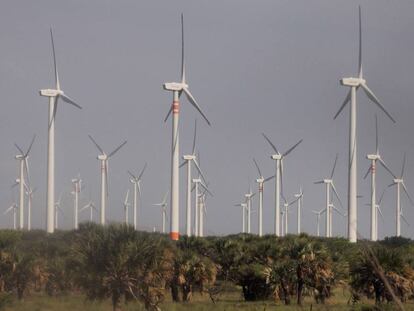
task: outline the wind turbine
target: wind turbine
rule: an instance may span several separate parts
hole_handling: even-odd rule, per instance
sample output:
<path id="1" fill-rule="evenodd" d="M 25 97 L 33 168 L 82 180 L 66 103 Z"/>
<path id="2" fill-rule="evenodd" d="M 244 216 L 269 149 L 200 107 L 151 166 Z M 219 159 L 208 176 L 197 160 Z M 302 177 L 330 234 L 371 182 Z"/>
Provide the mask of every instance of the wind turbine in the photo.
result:
<path id="1" fill-rule="evenodd" d="M 125 223 L 127 226 L 129 222 L 128 218 L 129 210 L 130 203 L 128 202 L 129 194 L 129 188 L 126 193 L 125 199 L 123 203 L 124 210 L 125 214 Z"/>
<path id="2" fill-rule="evenodd" d="M 271 155 L 271 158 L 276 161 L 276 172 L 275 177 L 276 175 L 275 188 L 275 235 L 280 237 L 280 197 L 283 175 L 283 162 L 284 158 L 296 148 L 303 140 L 299 140 L 298 142 L 285 152 L 281 154 L 275 146 L 267 136 L 263 132 L 262 134 L 265 139 L 270 145 L 275 152 L 275 154 Z"/>
<path id="3" fill-rule="evenodd" d="M 94 221 L 93 220 L 93 210 L 97 211 L 96 208 L 96 207 L 93 201 L 91 199 L 85 206 L 80 209 L 80 212 L 89 208 L 90 210 L 90 222 Z"/>
<path id="4" fill-rule="evenodd" d="M 326 211 L 326 209 L 323 209 L 319 211 L 314 211 L 313 209 L 312 213 L 316 214 L 317 218 L 317 237 L 321 236 L 320 235 L 320 217 L 322 213 Z"/>
<path id="5" fill-rule="evenodd" d="M 167 208 L 168 204 L 167 201 L 168 191 L 167 191 L 161 203 L 152 204 L 155 206 L 159 206 L 161 207 L 162 217 L 162 233 L 165 233 L 166 231 L 166 226 Z"/>
<path id="6" fill-rule="evenodd" d="M 183 156 L 184 162 L 180 166 L 180 168 L 187 164 L 187 190 L 186 220 L 186 232 L 187 236 L 191 236 L 191 190 L 192 192 L 191 181 L 192 177 L 191 172 L 191 163 L 193 162 L 199 174 L 205 182 L 206 180 L 197 161 L 197 158 L 195 153 L 196 145 L 197 122 L 195 119 L 194 134 L 192 152 L 191 154 Z"/>
<path id="7" fill-rule="evenodd" d="M 374 103 L 395 123 L 395 121 L 380 102 L 376 96 L 367 85 L 366 81 L 363 77 L 362 64 L 362 35 L 361 8 L 359 5 L 359 55 L 358 78 L 342 78 L 340 82 L 342 86 L 351 87 L 344 101 L 339 110 L 334 117 L 335 120 L 336 118 L 350 101 L 350 118 L 349 141 L 349 156 L 348 189 L 348 238 L 350 242 L 357 242 L 357 144 L 356 140 L 357 136 L 356 131 L 357 111 L 356 92 L 361 87 L 364 91 L 369 99 Z"/>
<path id="8" fill-rule="evenodd" d="M 63 215 L 63 210 L 61 208 L 61 202 L 63 194 L 62 192 L 59 197 L 59 199 L 55 204 L 54 210 L 55 220 L 55 229 L 58 229 L 58 216 L 59 212 L 62 212 Z"/>
<path id="9" fill-rule="evenodd" d="M 243 208 L 242 209 L 242 233 L 246 233 L 246 217 L 247 203 L 243 203 L 245 202 L 237 204 L 233 205 L 235 206 Z"/>
<path id="10" fill-rule="evenodd" d="M 185 74 L 184 43 L 184 29 L 183 16 L 181 13 L 182 54 L 181 73 L 181 82 L 176 82 L 164 83 L 163 87 L 164 90 L 173 92 L 173 102 L 164 121 L 166 121 L 171 113 L 172 111 L 172 145 L 171 168 L 171 215 L 170 220 L 171 224 L 170 233 L 170 238 L 173 240 L 179 240 L 179 134 L 178 130 L 179 118 L 179 99 L 182 93 L 184 93 L 189 101 L 198 111 L 209 125 L 211 124 L 202 111 L 200 107 L 191 93 L 187 84 Z"/>
<path id="11" fill-rule="evenodd" d="M 251 188 L 249 188 L 249 192 L 245 194 L 245 201 L 247 205 L 247 209 L 246 207 L 247 213 L 247 233 L 250 234 L 251 232 L 251 201 L 253 196 L 254 198 L 255 193 L 252 193 Z"/>
<path id="12" fill-rule="evenodd" d="M 18 207 L 16 203 L 13 203 L 4 213 L 4 215 L 8 214 L 11 211 L 13 211 L 13 229 L 16 230 L 17 228 L 17 209 Z"/>
<path id="13" fill-rule="evenodd" d="M 301 231 L 301 211 L 303 207 L 303 194 L 302 187 L 300 187 L 300 189 L 299 193 L 295 194 L 295 198 L 297 198 L 297 234 L 300 235 Z"/>
<path id="14" fill-rule="evenodd" d="M 285 224 L 284 227 L 284 235 L 287 235 L 288 233 L 288 219 L 289 209 L 292 204 L 296 203 L 299 199 L 300 198 L 295 198 L 293 201 L 289 202 L 286 199 L 283 195 L 282 195 L 284 202 L 284 220 Z"/>
<path id="15" fill-rule="evenodd" d="M 195 236 L 199 236 L 200 232 L 200 213 L 199 198 L 200 196 L 199 187 L 200 189 L 199 185 L 201 185 L 201 187 L 211 195 L 213 194 L 208 190 L 208 189 L 206 185 L 204 184 L 200 178 L 196 178 L 191 181 L 194 183 L 195 187 L 194 186 L 195 192 L 195 203 L 196 201 L 195 208 Z"/>
<path id="16" fill-rule="evenodd" d="M 395 177 L 392 184 L 391 183 L 388 187 L 394 186 L 395 185 L 397 190 L 396 205 L 396 235 L 397 237 L 401 236 L 401 222 L 400 218 L 401 218 L 408 223 L 402 213 L 402 210 L 400 197 L 401 187 L 407 196 L 411 204 L 414 206 L 414 203 L 410 196 L 408 192 L 403 178 L 404 174 L 406 159 L 406 155 L 404 154 L 401 173 L 399 177 Z"/>
<path id="17" fill-rule="evenodd" d="M 32 189 L 29 184 L 29 186 L 25 186 L 26 192 L 27 197 L 28 195 L 28 201 L 27 218 L 27 230 L 30 231 L 31 229 L 31 213 L 33 197 L 33 194 L 36 190 L 36 188 Z"/>
<path id="18" fill-rule="evenodd" d="M 40 95 L 49 98 L 48 132 L 48 144 L 47 167 L 47 203 L 46 224 L 48 233 L 54 233 L 54 220 L 55 198 L 55 159 L 55 116 L 56 118 L 58 99 L 60 98 L 65 102 L 70 104 L 80 109 L 81 107 L 61 90 L 56 59 L 55 49 L 54 45 L 52 29 L 50 29 L 54 64 L 55 80 L 55 89 L 44 89 L 40 90 Z"/>
<path id="19" fill-rule="evenodd" d="M 263 219 L 263 189 L 264 183 L 274 178 L 276 176 L 274 175 L 265 179 L 262 174 L 258 164 L 256 160 L 253 157 L 253 161 L 256 167 L 259 174 L 259 178 L 255 180 L 258 184 L 259 200 L 258 205 L 259 203 L 258 222 L 258 232 L 259 236 L 263 236 L 263 227 L 262 223 Z"/>
<path id="20" fill-rule="evenodd" d="M 26 185 L 25 180 L 25 172 L 26 170 L 26 175 L 29 179 L 27 166 L 28 164 L 28 157 L 36 136 L 34 135 L 30 144 L 29 147 L 25 153 L 16 143 L 14 144 L 20 153 L 20 154 L 16 155 L 15 158 L 17 160 L 21 163 L 19 163 L 20 170 L 19 172 L 20 176 L 19 181 L 20 179 L 19 186 L 19 228 L 22 229 L 24 228 L 24 210 L 25 188 Z"/>
<path id="21" fill-rule="evenodd" d="M 133 173 L 132 174 L 129 170 L 128 172 L 131 177 L 130 181 L 133 185 L 134 186 L 133 207 L 133 217 L 134 229 L 137 230 L 137 209 L 138 197 L 137 199 L 138 193 L 138 191 L 141 198 L 141 187 L 140 185 L 141 179 L 145 170 L 147 166 L 146 162 L 142 170 L 138 176 L 137 178 Z"/>
<path id="22" fill-rule="evenodd" d="M 324 179 L 319 181 L 314 182 L 314 184 L 325 184 L 326 186 L 326 237 L 331 237 L 332 228 L 330 228 L 332 220 L 332 214 L 331 193 L 331 189 L 335 195 L 340 203 L 342 207 L 342 203 L 340 199 L 337 191 L 334 184 L 333 179 L 338 157 L 338 153 L 335 158 L 334 164 L 331 172 L 330 177 Z"/>
<path id="23" fill-rule="evenodd" d="M 73 185 L 73 191 L 70 193 L 74 195 L 74 227 L 76 231 L 78 228 L 78 224 L 79 198 L 79 194 L 81 191 L 81 184 L 82 180 L 80 179 L 80 175 L 78 175 L 78 177 L 71 180 L 71 181 Z"/>
<path id="24" fill-rule="evenodd" d="M 378 238 L 378 213 L 380 214 L 382 219 L 384 220 L 384 217 L 381 208 L 381 203 L 386 190 L 385 188 L 382 193 L 378 202 L 379 203 L 375 203 L 374 222 L 374 234 L 376 241 Z M 371 206 L 372 203 L 371 201 L 371 204 L 366 204 L 367 206 Z M 372 220 L 371 221 L 372 223 Z"/>
<path id="25" fill-rule="evenodd" d="M 101 153 L 97 158 L 97 159 L 101 161 L 101 200 L 100 221 L 101 225 L 105 225 L 106 205 L 106 201 L 108 194 L 108 160 L 122 148 L 128 141 L 125 141 L 111 152 L 107 155 L 101 147 L 97 143 L 91 135 L 88 135 L 90 139 Z"/>
<path id="26" fill-rule="evenodd" d="M 371 171 L 371 218 L 370 237 L 372 241 L 377 241 L 378 237 L 377 235 L 378 231 L 377 216 L 376 191 L 376 162 L 378 161 L 395 179 L 396 177 L 391 170 L 390 170 L 382 159 L 379 153 L 378 134 L 378 126 L 377 115 L 375 119 L 376 137 L 376 150 L 375 154 L 368 154 L 367 159 L 371 161 L 371 165 L 368 170 L 364 177 L 364 180 Z"/>

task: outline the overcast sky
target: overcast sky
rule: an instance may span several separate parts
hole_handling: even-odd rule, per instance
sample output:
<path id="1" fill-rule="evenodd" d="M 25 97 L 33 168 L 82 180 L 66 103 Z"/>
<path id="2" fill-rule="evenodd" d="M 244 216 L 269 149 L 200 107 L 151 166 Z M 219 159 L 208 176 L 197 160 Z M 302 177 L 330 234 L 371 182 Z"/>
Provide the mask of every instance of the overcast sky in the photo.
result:
<path id="1" fill-rule="evenodd" d="M 73 221 L 73 198 L 70 194 L 72 180 L 79 172 L 86 187 L 82 195 L 82 206 L 91 197 L 99 207 L 100 173 L 97 151 L 86 135 L 92 134 L 108 153 L 125 139 L 129 142 L 109 162 L 109 202 L 107 218 L 112 221 L 124 220 L 122 204 L 129 182 L 127 170 L 138 172 L 147 161 L 149 169 L 144 173 L 138 223 L 141 229 L 160 228 L 160 209 L 151 205 L 160 201 L 170 185 L 170 155 L 171 123 L 162 123 L 172 101 L 171 93 L 163 91 L 161 83 L 180 79 L 180 13 L 184 12 L 185 22 L 187 77 L 191 90 L 213 125 L 208 127 L 187 100 L 183 99 L 180 126 L 180 155 L 191 151 L 194 118 L 198 118 L 198 147 L 202 167 L 215 197 L 208 197 L 206 227 L 208 235 L 235 233 L 241 231 L 241 211 L 232 205 L 241 201 L 249 186 L 257 192 L 256 171 L 251 158 L 256 157 L 265 176 L 274 174 L 274 162 L 270 158 L 272 151 L 260 134 L 264 131 L 283 152 L 303 137 L 303 143 L 285 159 L 285 195 L 290 198 L 303 186 L 304 192 L 303 230 L 316 233 L 316 219 L 311 210 L 324 208 L 325 188 L 312 182 L 330 174 L 336 152 L 340 156 L 334 180 L 345 206 L 347 191 L 347 157 L 349 114 L 348 108 L 334 122 L 333 118 L 348 90 L 339 84 L 339 78 L 357 75 L 358 35 L 358 4 L 362 4 L 363 22 L 363 58 L 364 74 L 370 87 L 398 122 L 393 123 L 359 91 L 357 98 L 358 112 L 358 193 L 364 196 L 358 204 L 358 230 L 362 236 L 368 237 L 370 181 L 362 178 L 369 164 L 364 155 L 375 152 L 375 112 L 379 115 L 380 153 L 394 172 L 400 175 L 403 153 L 407 153 L 405 179 L 408 189 L 414 198 L 414 152 L 413 59 L 414 1 L 363 1 L 247 1 L 243 0 L 209 1 L 171 1 L 81 0 L 37 1 L 3 0 L 0 5 L 0 88 L 2 112 L 0 116 L 0 205 L 4 211 L 12 202 L 11 186 L 18 173 L 14 141 L 26 149 L 34 133 L 38 135 L 29 160 L 33 188 L 38 187 L 34 197 L 33 227 L 45 228 L 46 190 L 47 99 L 39 96 L 39 89 L 53 87 L 53 67 L 49 29 L 53 25 L 62 89 L 83 107 L 81 111 L 60 101 L 56 122 L 56 197 L 64 193 L 63 206 L 65 214 L 61 221 L 63 228 L 71 228 Z M 379 221 L 380 237 L 394 235 L 396 189 L 388 188 L 381 206 L 385 219 Z M 274 206 L 274 181 L 265 184 L 264 205 L 264 232 L 273 232 Z M 412 226 L 402 225 L 402 235 L 414 237 L 414 208 L 403 195 L 402 203 L 404 214 Z M 183 170 L 180 177 L 180 228 L 183 233 L 185 210 L 185 175 Z M 379 193 L 393 180 L 379 167 L 377 180 Z M 334 235 L 344 235 L 346 220 L 334 215 Z M 1 215 L 0 224 L 3 228 L 12 226 L 12 215 Z M 252 231 L 257 233 L 257 214 L 253 214 Z M 294 209 L 290 221 L 290 230 L 296 228 Z M 87 219 L 89 213 L 81 212 L 80 219 Z M 257 210 L 257 196 L 252 205 Z"/>

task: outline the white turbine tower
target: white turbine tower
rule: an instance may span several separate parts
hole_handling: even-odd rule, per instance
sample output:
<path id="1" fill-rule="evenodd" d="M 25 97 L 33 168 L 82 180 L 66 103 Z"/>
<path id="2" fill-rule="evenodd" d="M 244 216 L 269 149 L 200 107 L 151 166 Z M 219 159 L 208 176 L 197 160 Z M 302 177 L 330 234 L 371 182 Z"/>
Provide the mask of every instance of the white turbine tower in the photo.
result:
<path id="1" fill-rule="evenodd" d="M 90 139 L 101 153 L 97 158 L 97 159 L 101 161 L 101 201 L 100 220 L 100 224 L 103 225 L 105 224 L 106 216 L 106 202 L 108 195 L 108 160 L 122 148 L 128 141 L 125 141 L 111 152 L 107 155 L 101 147 L 97 143 L 91 135 L 88 135 Z"/>
<path id="2" fill-rule="evenodd" d="M 29 147 L 25 153 L 16 143 L 14 144 L 20 153 L 20 154 L 15 156 L 15 159 L 19 161 L 19 176 L 20 174 L 19 181 L 20 179 L 19 186 L 19 229 L 23 229 L 24 227 L 24 209 L 25 189 L 26 185 L 27 187 L 25 180 L 25 172 L 26 170 L 26 175 L 29 180 L 28 169 L 28 156 L 29 154 L 35 139 L 35 135 L 34 135 L 30 144 Z"/>
<path id="3" fill-rule="evenodd" d="M 369 99 L 374 103 L 395 123 L 395 121 L 382 105 L 376 96 L 367 85 L 366 81 L 363 77 L 362 66 L 362 46 L 361 13 L 361 9 L 359 6 L 359 65 L 358 69 L 359 73 L 357 78 L 344 78 L 339 81 L 344 86 L 351 87 L 344 101 L 339 110 L 334 117 L 335 120 L 336 118 L 350 101 L 350 117 L 349 140 L 349 155 L 348 192 L 348 238 L 350 242 L 357 242 L 357 141 L 356 126 L 357 118 L 357 114 L 356 91 L 361 87 L 364 91 Z"/>
<path id="4" fill-rule="evenodd" d="M 271 157 L 272 159 L 276 161 L 276 171 L 275 178 L 276 176 L 275 185 L 275 235 L 280 237 L 280 198 L 283 175 L 283 162 L 284 158 L 296 148 L 303 140 L 300 140 L 293 146 L 284 153 L 282 155 L 275 146 L 267 136 L 263 132 L 262 134 L 265 139 L 270 145 L 275 152 Z"/>
<path id="5" fill-rule="evenodd" d="M 336 189 L 333 181 L 333 177 L 337 163 L 338 155 L 337 153 L 334 163 L 330 176 L 330 177 L 324 179 L 313 183 L 316 184 L 325 184 L 326 186 L 326 208 L 325 206 L 326 212 L 326 237 L 331 237 L 332 231 L 331 225 L 332 221 L 332 209 L 331 194 L 332 190 L 333 192 L 337 198 L 342 207 L 342 203 L 339 197 L 338 193 Z"/>
<path id="6" fill-rule="evenodd" d="M 200 235 L 200 217 L 201 219 L 200 212 L 201 214 L 199 202 L 200 192 L 200 186 L 211 195 L 213 194 L 208 190 L 208 189 L 206 185 L 204 184 L 200 178 L 196 178 L 191 181 L 194 183 L 195 195 L 195 232 L 195 236 L 199 237 Z"/>
<path id="7" fill-rule="evenodd" d="M 395 185 L 397 190 L 396 203 L 396 235 L 397 237 L 401 236 L 401 217 L 408 225 L 408 223 L 404 216 L 403 215 L 402 211 L 400 194 L 401 192 L 401 187 L 407 196 L 411 204 L 414 206 L 414 203 L 409 194 L 405 184 L 404 181 L 404 175 L 406 159 L 406 155 L 404 153 L 402 168 L 401 173 L 399 177 L 395 177 L 392 184 L 391 183 L 388 187 L 394 186 Z"/>
<path id="8" fill-rule="evenodd" d="M 243 202 L 243 203 L 236 204 L 233 206 L 241 207 L 242 213 L 242 233 L 246 233 L 246 216 L 247 204 Z"/>
<path id="9" fill-rule="evenodd" d="M 81 184 L 82 180 L 80 179 L 80 175 L 78 175 L 78 177 L 71 180 L 73 187 L 73 191 L 70 193 L 74 195 L 74 229 L 77 230 L 78 228 L 78 222 L 79 202 L 79 195 L 82 189 L 81 188 Z"/>
<path id="10" fill-rule="evenodd" d="M 294 195 L 297 200 L 297 234 L 300 235 L 301 233 L 301 213 L 303 206 L 303 194 L 302 187 L 300 187 L 300 192 Z"/>
<path id="11" fill-rule="evenodd" d="M 210 123 L 200 108 L 192 94 L 190 93 L 188 85 L 186 81 L 185 74 L 184 45 L 184 32 L 183 15 L 181 15 L 182 48 L 181 82 L 177 82 L 163 83 L 164 90 L 173 92 L 173 103 L 164 121 L 166 121 L 171 113 L 172 111 L 172 145 L 171 168 L 171 215 L 170 220 L 171 224 L 170 231 L 170 238 L 173 240 L 179 240 L 179 135 L 178 131 L 179 119 L 179 98 L 183 92 L 189 101 L 198 111 L 210 126 Z"/>
<path id="12" fill-rule="evenodd" d="M 194 135 L 193 140 L 192 153 L 188 155 L 183 155 L 184 162 L 180 166 L 180 168 L 187 164 L 187 194 L 186 192 L 187 197 L 186 204 L 186 232 L 187 236 L 191 236 L 191 230 L 192 232 L 191 223 L 191 195 L 192 189 L 191 184 L 192 180 L 191 167 L 191 163 L 193 162 L 199 174 L 205 182 L 206 180 L 197 161 L 197 158 L 195 153 L 196 149 L 196 142 L 197 124 L 197 120 L 195 120 Z"/>
<path id="13" fill-rule="evenodd" d="M 320 217 L 322 213 L 326 211 L 326 209 L 323 209 L 319 211 L 314 211 L 313 209 L 312 213 L 314 213 L 317 217 L 317 237 L 321 236 L 320 235 Z"/>
<path id="14" fill-rule="evenodd" d="M 143 174 L 147 166 L 146 162 L 142 170 L 138 176 L 137 178 L 132 172 L 128 171 L 128 173 L 131 177 L 130 181 L 133 185 L 134 189 L 133 198 L 133 219 L 134 229 L 137 230 L 137 213 L 138 197 L 138 193 L 141 199 L 141 187 L 140 185 Z"/>
<path id="15" fill-rule="evenodd" d="M 29 184 L 29 186 L 25 186 L 26 192 L 27 197 L 28 195 L 28 201 L 27 218 L 27 230 L 30 231 L 31 229 L 31 214 L 33 198 L 33 194 L 36 190 L 36 188 L 32 189 Z"/>
<path id="16" fill-rule="evenodd" d="M 16 203 L 13 203 L 4 213 L 4 215 L 8 214 L 11 211 L 13 211 L 13 229 L 16 230 L 17 228 L 17 211 L 18 207 Z"/>
<path id="17" fill-rule="evenodd" d="M 284 226 L 284 236 L 288 234 L 288 218 L 289 210 L 290 206 L 291 206 L 298 201 L 299 201 L 300 198 L 296 198 L 290 202 L 289 202 L 285 199 L 283 195 L 282 195 L 284 202 L 284 219 L 281 221 L 284 221 L 285 225 Z"/>
<path id="18" fill-rule="evenodd" d="M 378 226 L 377 222 L 378 218 L 377 216 L 378 212 L 376 201 L 376 162 L 378 161 L 395 179 L 396 177 L 391 170 L 390 170 L 382 159 L 379 153 L 378 134 L 378 126 L 377 115 L 375 119 L 376 137 L 376 154 L 367 154 L 367 159 L 371 161 L 371 165 L 368 170 L 364 177 L 365 180 L 369 173 L 371 172 L 371 206 L 370 237 L 371 241 L 377 241 L 378 237 L 377 235 L 378 231 Z"/>
<path id="19" fill-rule="evenodd" d="M 125 216 L 125 224 L 128 225 L 129 221 L 128 217 L 129 211 L 129 206 L 131 205 L 128 200 L 129 198 L 129 188 L 126 193 L 126 194 L 123 204 Z"/>
<path id="20" fill-rule="evenodd" d="M 384 189 L 380 197 L 379 201 L 375 203 L 374 223 L 374 236 L 377 241 L 378 239 L 378 212 L 383 220 L 384 222 L 384 217 L 381 208 L 381 203 L 383 199 L 386 189 Z M 371 204 L 366 204 L 366 205 L 371 207 Z"/>
<path id="21" fill-rule="evenodd" d="M 61 90 L 57 66 L 55 50 L 52 29 L 50 29 L 54 64 L 55 80 L 55 89 L 44 89 L 40 90 L 40 95 L 49 98 L 48 130 L 48 143 L 47 166 L 47 202 L 46 225 L 48 233 L 54 233 L 54 221 L 55 199 L 55 127 L 55 116 L 56 118 L 58 99 L 60 98 L 65 102 L 70 104 L 80 109 L 82 108 L 77 104 Z"/>
<path id="22" fill-rule="evenodd" d="M 159 206 L 161 207 L 162 225 L 162 233 L 166 233 L 166 226 L 167 210 L 168 202 L 167 204 L 168 191 L 167 191 L 161 203 L 152 204 L 155 206 Z"/>
<path id="23" fill-rule="evenodd" d="M 259 206 L 258 213 L 258 235 L 261 236 L 263 235 L 263 195 L 264 183 L 276 177 L 274 175 L 265 179 L 262 174 L 258 164 L 256 160 L 253 157 L 253 161 L 256 167 L 259 174 L 259 178 L 255 180 L 258 184 L 259 199 L 258 202 Z"/>

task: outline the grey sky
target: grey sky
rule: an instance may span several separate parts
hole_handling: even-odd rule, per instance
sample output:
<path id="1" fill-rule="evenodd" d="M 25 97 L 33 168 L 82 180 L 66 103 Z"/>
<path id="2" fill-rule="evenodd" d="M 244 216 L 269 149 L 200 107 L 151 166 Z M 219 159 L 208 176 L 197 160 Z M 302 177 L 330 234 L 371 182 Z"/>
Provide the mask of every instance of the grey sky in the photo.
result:
<path id="1" fill-rule="evenodd" d="M 248 177 L 254 190 L 256 173 L 251 157 L 257 159 L 266 176 L 274 173 L 274 163 L 269 157 L 272 151 L 261 136 L 261 132 L 267 133 L 280 150 L 285 150 L 302 137 L 305 141 L 285 161 L 285 195 L 290 197 L 304 185 L 304 230 L 315 233 L 315 218 L 309 211 L 324 207 L 324 187 L 312 183 L 330 173 L 335 154 L 340 153 L 335 182 L 345 205 L 347 180 L 348 108 L 336 121 L 332 119 L 348 91 L 339 85 L 339 78 L 357 74 L 357 1 L 97 1 L 37 1 L 3 0 L 0 5 L 0 88 L 2 113 L 0 119 L 0 206 L 5 210 L 11 203 L 10 186 L 17 175 L 14 141 L 26 148 L 34 132 L 38 135 L 30 158 L 32 185 L 38 187 L 34 200 L 33 226 L 44 228 L 46 171 L 47 100 L 38 95 L 38 89 L 53 86 L 52 60 L 49 27 L 53 25 L 62 88 L 85 109 L 81 111 L 60 103 L 56 124 L 56 195 L 65 190 L 63 227 L 68 228 L 72 225 L 72 202 L 70 181 L 79 171 L 86 187 L 82 201 L 87 202 L 90 189 L 93 198 L 99 206 L 99 163 L 96 159 L 97 151 L 87 137 L 90 133 L 109 152 L 125 139 L 129 142 L 109 163 L 110 197 L 107 218 L 118 221 L 123 219 L 122 202 L 129 183 L 127 169 L 138 172 L 147 161 L 148 168 L 144 176 L 142 204 L 139 213 L 139 227 L 148 230 L 160 225 L 160 211 L 150 204 L 160 201 L 169 187 L 171 123 L 162 123 L 171 102 L 171 94 L 162 90 L 162 82 L 178 80 L 180 61 L 180 37 L 179 14 L 184 11 L 185 19 L 187 76 L 192 92 L 213 124 L 209 128 L 184 99 L 180 124 L 181 154 L 191 150 L 194 117 L 199 119 L 198 149 L 201 154 L 201 164 L 210 182 L 214 197 L 208 199 L 207 230 L 209 234 L 224 234 L 241 231 L 241 212 L 234 206 L 248 189 Z M 364 73 L 369 85 L 398 122 L 394 126 L 362 93 L 358 93 L 358 141 L 359 193 L 365 197 L 359 200 L 359 232 L 368 236 L 369 194 L 369 180 L 361 180 L 369 164 L 364 155 L 375 149 L 374 113 L 379 116 L 380 148 L 384 159 L 399 175 L 403 153 L 407 151 L 406 184 L 414 196 L 413 102 L 412 74 L 414 70 L 413 51 L 414 1 L 361 1 L 363 12 L 363 59 Z M 394 234 L 395 188 L 386 192 L 383 207 L 385 222 L 379 221 L 381 237 Z M 274 204 L 272 181 L 265 186 L 264 211 L 264 230 L 273 232 Z M 185 175 L 181 172 L 180 227 L 184 226 L 185 196 Z M 392 180 L 380 167 L 378 178 L 378 193 Z M 346 222 L 335 215 L 334 234 L 344 234 Z M 414 224 L 414 210 L 403 197 L 403 206 L 406 217 Z M 0 217 L 0 227 L 11 226 L 11 214 Z M 403 235 L 413 237 L 414 227 L 402 224 Z M 257 232 L 257 216 L 253 216 L 252 231 Z M 81 213 L 81 219 L 87 219 L 87 213 Z M 292 216 L 290 228 L 295 227 Z"/>

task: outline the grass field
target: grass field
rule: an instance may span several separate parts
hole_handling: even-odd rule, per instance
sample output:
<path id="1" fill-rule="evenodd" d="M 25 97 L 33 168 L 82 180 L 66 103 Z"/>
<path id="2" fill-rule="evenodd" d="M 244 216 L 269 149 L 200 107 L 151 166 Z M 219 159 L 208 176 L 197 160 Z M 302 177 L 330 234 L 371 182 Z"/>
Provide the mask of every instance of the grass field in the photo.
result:
<path id="1" fill-rule="evenodd" d="M 162 311 L 208 311 L 212 310 L 223 311 L 249 310 L 254 311 L 277 310 L 289 310 L 293 311 L 314 310 L 318 311 L 331 310 L 371 310 L 373 306 L 373 301 L 363 301 L 355 306 L 348 305 L 349 293 L 340 291 L 335 292 L 334 296 L 324 305 L 319 305 L 314 303 L 313 299 L 309 297 L 305 298 L 305 303 L 302 308 L 296 305 L 293 300 L 291 306 L 286 306 L 278 302 L 267 301 L 255 302 L 247 302 L 243 301 L 239 293 L 227 293 L 221 297 L 217 303 L 213 304 L 207 295 L 203 295 L 195 294 L 191 303 L 174 303 L 170 301 L 166 301 L 160 306 Z M 50 297 L 38 294 L 33 294 L 20 302 L 16 301 L 6 308 L 7 311 L 74 311 L 88 310 L 93 311 L 111 311 L 112 309 L 110 301 L 94 302 L 86 301 L 84 297 L 71 295 L 58 297 Z M 122 310 L 127 311 L 145 311 L 144 307 L 138 303 L 130 303 L 122 306 Z M 394 310 L 394 306 L 384 304 L 380 310 Z M 404 305 L 406 310 L 414 310 L 414 303 L 409 303 Z"/>

